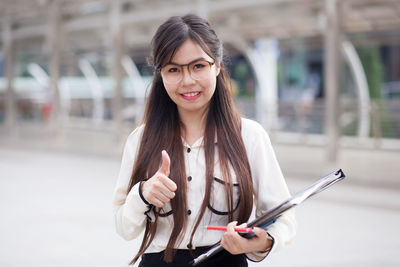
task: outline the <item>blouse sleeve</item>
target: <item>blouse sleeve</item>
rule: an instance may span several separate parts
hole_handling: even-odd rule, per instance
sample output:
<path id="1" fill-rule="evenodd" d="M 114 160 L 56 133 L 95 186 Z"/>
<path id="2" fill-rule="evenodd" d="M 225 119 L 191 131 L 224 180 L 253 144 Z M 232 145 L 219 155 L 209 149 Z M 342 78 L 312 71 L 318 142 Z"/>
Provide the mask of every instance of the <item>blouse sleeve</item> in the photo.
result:
<path id="1" fill-rule="evenodd" d="M 134 185 L 128 194 L 128 188 L 139 143 L 141 135 L 141 128 L 139 127 L 130 134 L 125 145 L 120 169 L 116 186 L 114 192 L 112 204 L 115 218 L 116 229 L 117 233 L 125 239 L 130 240 L 135 238 L 145 229 L 146 216 L 150 207 L 144 203 L 139 194 L 139 183 Z"/>
<path id="2" fill-rule="evenodd" d="M 247 137 L 249 148 L 247 151 L 253 179 L 254 194 L 256 201 L 256 209 L 255 216 L 259 217 L 289 198 L 290 194 L 285 181 L 267 133 L 260 124 L 250 121 L 252 130 L 247 134 L 252 135 Z M 260 261 L 266 257 L 269 253 L 277 251 L 292 241 L 296 233 L 296 223 L 293 210 L 289 210 L 281 216 L 271 225 L 266 229 L 268 233 L 274 240 L 272 248 L 269 252 L 260 252 L 247 254 L 248 259 L 255 261 Z"/>

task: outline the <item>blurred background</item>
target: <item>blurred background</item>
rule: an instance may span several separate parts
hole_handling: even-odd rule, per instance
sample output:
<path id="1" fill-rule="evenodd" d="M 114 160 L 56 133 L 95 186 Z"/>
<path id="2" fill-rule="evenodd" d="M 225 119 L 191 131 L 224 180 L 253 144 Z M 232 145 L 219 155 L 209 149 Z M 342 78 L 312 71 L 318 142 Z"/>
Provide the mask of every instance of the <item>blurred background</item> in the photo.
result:
<path id="1" fill-rule="evenodd" d="M 137 248 L 138 241 L 126 242 L 115 233 L 111 208 L 111 200 L 125 138 L 140 122 L 153 71 L 146 63 L 151 39 L 158 26 L 170 16 L 195 13 L 208 19 L 224 43 L 226 64 L 231 76 L 235 100 L 243 116 L 259 121 L 269 133 L 292 194 L 325 174 L 342 167 L 348 178 L 298 208 L 297 215 L 299 226 L 297 238 L 286 248 L 256 266 L 399 266 L 400 182 L 400 0 L 394 0 L 170 0 L 0 0 L 0 213 L 0 266 L 126 266 Z"/>

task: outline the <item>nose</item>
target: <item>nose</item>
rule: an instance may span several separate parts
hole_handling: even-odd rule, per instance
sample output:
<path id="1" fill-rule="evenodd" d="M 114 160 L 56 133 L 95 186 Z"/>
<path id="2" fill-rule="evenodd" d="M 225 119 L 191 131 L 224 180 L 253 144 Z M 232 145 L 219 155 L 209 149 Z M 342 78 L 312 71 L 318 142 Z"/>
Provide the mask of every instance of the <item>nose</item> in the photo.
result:
<path id="1" fill-rule="evenodd" d="M 183 68 L 182 73 L 182 84 L 191 84 L 195 82 L 195 81 L 191 76 L 188 66 L 185 67 L 187 68 Z"/>

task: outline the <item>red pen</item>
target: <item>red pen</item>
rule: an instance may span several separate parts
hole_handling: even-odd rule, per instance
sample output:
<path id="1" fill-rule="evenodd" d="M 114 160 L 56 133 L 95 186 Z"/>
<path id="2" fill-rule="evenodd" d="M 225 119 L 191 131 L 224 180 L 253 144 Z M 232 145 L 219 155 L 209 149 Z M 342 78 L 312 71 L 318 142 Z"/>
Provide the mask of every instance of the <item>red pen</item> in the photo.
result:
<path id="1" fill-rule="evenodd" d="M 234 227 L 235 232 L 246 233 L 250 233 L 254 234 L 254 231 L 252 227 Z M 214 230 L 227 231 L 227 227 L 225 226 L 212 226 L 210 225 L 205 228 L 208 230 Z"/>

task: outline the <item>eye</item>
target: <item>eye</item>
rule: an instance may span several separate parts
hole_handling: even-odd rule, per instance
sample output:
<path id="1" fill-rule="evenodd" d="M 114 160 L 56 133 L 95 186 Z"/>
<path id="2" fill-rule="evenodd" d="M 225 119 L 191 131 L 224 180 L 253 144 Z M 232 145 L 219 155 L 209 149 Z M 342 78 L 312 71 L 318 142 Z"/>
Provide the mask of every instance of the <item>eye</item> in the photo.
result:
<path id="1" fill-rule="evenodd" d="M 171 74 L 175 73 L 179 73 L 181 71 L 179 66 L 178 66 L 174 64 L 169 64 L 164 67 L 163 67 L 162 71 L 165 73 L 171 73 Z"/>
<path id="2" fill-rule="evenodd" d="M 175 73 L 179 72 L 179 68 L 175 67 L 167 67 L 167 72 L 170 73 Z"/>
<path id="3" fill-rule="evenodd" d="M 206 63 L 202 62 L 198 62 L 193 65 L 193 70 L 201 70 L 201 69 L 206 67 Z"/>

